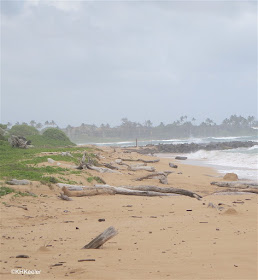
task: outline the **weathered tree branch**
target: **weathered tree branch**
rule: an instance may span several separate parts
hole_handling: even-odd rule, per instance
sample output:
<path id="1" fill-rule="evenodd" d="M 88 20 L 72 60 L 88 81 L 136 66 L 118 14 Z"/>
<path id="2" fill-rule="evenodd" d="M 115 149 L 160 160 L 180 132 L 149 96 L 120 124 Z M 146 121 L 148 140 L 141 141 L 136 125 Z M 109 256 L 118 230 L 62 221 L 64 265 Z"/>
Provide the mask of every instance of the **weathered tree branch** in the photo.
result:
<path id="1" fill-rule="evenodd" d="M 159 179 L 160 183 L 164 184 L 168 184 L 167 178 L 168 174 L 173 173 L 171 172 L 154 172 L 154 173 L 146 175 L 147 176 L 143 176 L 136 179 L 136 181 L 141 181 L 147 179 Z"/>
<path id="2" fill-rule="evenodd" d="M 29 185 L 30 183 L 30 181 L 26 180 L 21 180 L 13 179 L 11 180 L 6 182 L 6 184 L 13 185 Z"/>
<path id="3" fill-rule="evenodd" d="M 133 165 L 135 166 L 128 166 L 128 170 L 133 171 L 144 170 L 150 172 L 155 172 L 155 168 L 151 166 L 137 166 Z"/>
<path id="4" fill-rule="evenodd" d="M 112 238 L 118 234 L 118 233 L 115 229 L 115 228 L 111 226 L 111 227 L 108 228 L 102 233 L 95 238 L 89 243 L 82 248 L 83 249 L 98 249 L 105 243 Z"/>
<path id="5" fill-rule="evenodd" d="M 222 181 L 220 182 L 212 182 L 209 184 L 214 185 L 215 185 L 219 187 L 237 188 L 250 188 L 258 188 L 258 182 L 252 181 Z"/>
<path id="6" fill-rule="evenodd" d="M 187 196 L 195 198 L 199 200 L 203 197 L 197 194 L 187 190 L 168 187 L 144 186 L 125 186 L 117 187 L 106 185 L 95 185 L 94 187 L 80 186 L 58 183 L 57 185 L 63 189 L 65 195 L 70 196 L 88 196 L 104 194 L 112 194 L 110 195 L 118 194 L 125 195 L 148 196 L 170 196 L 176 194 Z"/>

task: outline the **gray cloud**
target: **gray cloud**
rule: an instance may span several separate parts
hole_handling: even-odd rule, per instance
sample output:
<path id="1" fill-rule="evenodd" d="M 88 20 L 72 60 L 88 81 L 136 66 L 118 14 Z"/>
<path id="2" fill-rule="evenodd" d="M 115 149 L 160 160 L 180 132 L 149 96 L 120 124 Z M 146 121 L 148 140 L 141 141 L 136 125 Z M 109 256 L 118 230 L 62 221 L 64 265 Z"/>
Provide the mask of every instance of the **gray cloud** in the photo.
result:
<path id="1" fill-rule="evenodd" d="M 0 9 L 1 15 L 12 16 L 14 16 L 21 13 L 24 7 L 24 1 L 22 0 L 18 1 L 6 0 L 1 0 L 0 5 Z"/>
<path id="2" fill-rule="evenodd" d="M 26 1 L 19 12 L 5 12 L 2 21 L 2 116 L 2 122 L 19 120 L 21 121 L 54 119 L 61 125 L 87 123 L 98 123 L 107 122 L 117 125 L 122 117 L 140 121 L 150 119 L 157 123 L 161 121 L 170 122 L 182 115 L 194 116 L 199 119 L 212 118 L 219 121 L 231 114 L 256 115 L 257 111 L 256 65 L 257 57 L 257 11 L 255 2 L 123 2 L 60 2 Z M 8 8 L 13 11 L 18 7 Z"/>

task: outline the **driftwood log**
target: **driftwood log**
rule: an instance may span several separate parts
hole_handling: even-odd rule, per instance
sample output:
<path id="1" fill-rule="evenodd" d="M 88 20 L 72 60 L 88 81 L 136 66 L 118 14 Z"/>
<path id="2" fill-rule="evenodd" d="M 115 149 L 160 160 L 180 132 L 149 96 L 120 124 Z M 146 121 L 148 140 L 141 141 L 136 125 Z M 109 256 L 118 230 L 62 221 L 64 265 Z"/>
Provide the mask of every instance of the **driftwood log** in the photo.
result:
<path id="1" fill-rule="evenodd" d="M 116 159 L 115 162 L 116 164 L 124 166 L 129 167 L 129 165 L 123 162 L 122 159 Z"/>
<path id="2" fill-rule="evenodd" d="M 140 162 L 138 161 L 145 163 L 156 163 L 160 161 L 160 159 L 149 160 L 139 159 L 135 159 L 125 158 L 120 160 L 125 161 L 129 161 Z"/>
<path id="3" fill-rule="evenodd" d="M 212 182 L 209 184 L 214 185 L 215 185 L 219 187 L 236 188 L 244 189 L 251 188 L 258 188 L 258 182 L 252 181 L 223 181 L 219 182 Z"/>
<path id="4" fill-rule="evenodd" d="M 86 152 L 84 152 L 81 160 L 77 168 L 78 169 L 82 170 L 80 169 L 86 169 L 87 168 L 86 165 Z"/>
<path id="5" fill-rule="evenodd" d="M 109 168 L 102 167 L 98 167 L 91 164 L 86 164 L 86 167 L 91 170 L 94 170 L 101 173 L 116 173 L 121 174 L 119 171 L 113 170 Z"/>
<path id="6" fill-rule="evenodd" d="M 26 180 L 21 180 L 13 179 L 11 180 L 6 182 L 6 184 L 13 185 L 29 185 L 30 183 L 30 181 Z"/>
<path id="7" fill-rule="evenodd" d="M 118 233 L 115 228 L 111 226 L 111 227 L 108 228 L 102 233 L 95 238 L 89 243 L 82 248 L 83 249 L 98 249 L 105 243 L 112 238 L 118 234 Z"/>
<path id="8" fill-rule="evenodd" d="M 119 170 L 119 168 L 115 166 L 110 163 L 104 163 L 104 166 L 109 169 L 115 170 Z"/>
<path id="9" fill-rule="evenodd" d="M 217 192 L 216 192 L 213 194 L 228 193 L 253 193 L 258 194 L 258 189 L 254 188 L 239 189 L 235 188 L 233 189 L 227 189 Z"/>
<path id="10" fill-rule="evenodd" d="M 133 190 L 135 189 L 143 191 L 147 191 L 146 190 L 155 192 L 159 193 L 168 194 L 176 194 L 188 196 L 195 198 L 199 200 L 203 197 L 202 196 L 187 190 L 170 187 L 166 187 L 148 186 L 122 186 L 120 187 Z"/>
<path id="11" fill-rule="evenodd" d="M 143 170 L 146 171 L 151 172 L 155 172 L 155 168 L 151 166 L 138 166 L 134 165 L 132 166 L 128 166 L 128 170 L 133 171 Z"/>
<path id="12" fill-rule="evenodd" d="M 154 172 L 154 173 L 146 175 L 147 176 L 143 176 L 136 179 L 136 181 L 141 181 L 147 179 L 157 179 L 161 182 L 160 183 L 164 184 L 168 184 L 167 178 L 168 174 L 172 173 L 171 172 L 167 173 L 169 172 Z"/>
<path id="13" fill-rule="evenodd" d="M 58 183 L 57 185 L 63 190 L 65 195 L 70 196 L 88 196 L 106 194 L 114 195 L 116 194 L 125 195 L 148 196 L 152 197 L 153 196 L 171 196 L 176 194 L 181 195 L 188 196 L 199 200 L 203 197 L 197 194 L 187 190 L 168 187 L 144 186 L 123 186 L 117 187 L 106 185 L 96 185 L 93 187 L 81 186 Z"/>
<path id="14" fill-rule="evenodd" d="M 72 201 L 72 199 L 68 196 L 66 194 L 60 193 L 60 195 L 58 197 L 63 200 L 68 201 Z"/>
<path id="15" fill-rule="evenodd" d="M 66 196 L 71 197 L 81 197 L 86 196 L 105 195 L 115 195 L 116 193 L 116 191 L 115 190 L 111 188 L 107 188 L 99 187 L 100 188 L 92 187 L 85 187 L 83 188 L 79 186 L 78 187 L 74 186 L 71 188 L 67 186 L 63 186 L 62 189 L 62 190 Z"/>

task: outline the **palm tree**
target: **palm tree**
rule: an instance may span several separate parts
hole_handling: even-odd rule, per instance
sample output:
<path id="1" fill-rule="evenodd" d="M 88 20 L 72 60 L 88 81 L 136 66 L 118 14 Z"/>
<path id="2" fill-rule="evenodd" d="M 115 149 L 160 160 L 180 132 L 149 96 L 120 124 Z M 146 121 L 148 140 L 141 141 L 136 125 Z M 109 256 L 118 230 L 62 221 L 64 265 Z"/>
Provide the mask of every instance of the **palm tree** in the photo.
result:
<path id="1" fill-rule="evenodd" d="M 53 126 L 56 126 L 56 124 L 54 120 L 52 120 L 49 124 Z"/>
<path id="2" fill-rule="evenodd" d="M 31 120 L 30 123 L 30 125 L 34 127 L 36 124 L 35 120 Z"/>
<path id="3" fill-rule="evenodd" d="M 40 129 L 44 126 L 40 123 L 37 123 L 36 126 L 37 129 Z"/>

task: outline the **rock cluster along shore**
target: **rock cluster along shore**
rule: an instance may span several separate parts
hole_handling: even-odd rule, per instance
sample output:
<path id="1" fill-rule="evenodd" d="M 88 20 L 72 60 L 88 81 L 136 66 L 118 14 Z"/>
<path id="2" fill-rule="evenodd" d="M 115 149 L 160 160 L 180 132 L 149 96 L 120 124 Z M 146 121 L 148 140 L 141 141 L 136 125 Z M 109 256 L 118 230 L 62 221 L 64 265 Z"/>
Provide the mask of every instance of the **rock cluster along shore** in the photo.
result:
<path id="1" fill-rule="evenodd" d="M 223 150 L 241 148 L 247 148 L 252 147 L 256 145 L 258 145 L 258 142 L 250 141 L 233 141 L 229 142 L 221 142 L 213 143 L 215 142 L 207 143 L 193 143 L 187 144 L 189 143 L 179 144 L 157 144 L 159 145 L 145 147 L 138 150 L 138 153 L 144 154 L 165 153 L 186 153 L 195 152 L 199 150 L 205 150 L 209 151 L 214 150 Z"/>

